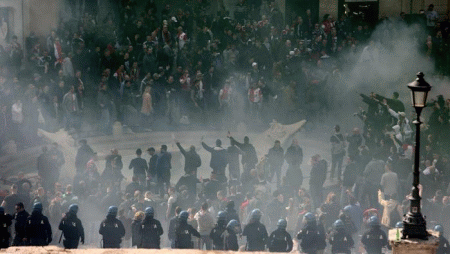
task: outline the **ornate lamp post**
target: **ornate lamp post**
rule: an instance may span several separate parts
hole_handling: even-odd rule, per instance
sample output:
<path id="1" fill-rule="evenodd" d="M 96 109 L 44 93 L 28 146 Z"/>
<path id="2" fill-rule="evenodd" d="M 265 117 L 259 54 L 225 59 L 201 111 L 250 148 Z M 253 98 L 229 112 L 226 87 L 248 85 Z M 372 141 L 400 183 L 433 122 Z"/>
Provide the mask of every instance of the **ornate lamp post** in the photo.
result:
<path id="1" fill-rule="evenodd" d="M 415 124 L 416 128 L 415 151 L 413 179 L 412 196 L 410 200 L 410 211 L 405 216 L 403 220 L 403 234 L 402 238 L 425 239 L 429 238 L 426 229 L 426 222 L 421 213 L 421 198 L 419 194 L 419 164 L 420 158 L 419 154 L 420 144 L 420 127 L 421 123 L 420 116 L 423 108 L 426 107 L 427 96 L 429 91 L 431 90 L 431 86 L 424 80 L 424 73 L 418 72 L 416 80 L 408 84 L 408 88 L 412 90 L 412 101 L 418 118 L 413 123 Z"/>

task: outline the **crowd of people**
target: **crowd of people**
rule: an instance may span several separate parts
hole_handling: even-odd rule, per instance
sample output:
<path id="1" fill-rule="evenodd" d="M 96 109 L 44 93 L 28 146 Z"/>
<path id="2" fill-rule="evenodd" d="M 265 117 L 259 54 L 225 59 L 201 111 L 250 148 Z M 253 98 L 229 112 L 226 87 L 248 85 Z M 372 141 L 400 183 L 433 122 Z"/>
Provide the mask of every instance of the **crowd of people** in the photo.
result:
<path id="1" fill-rule="evenodd" d="M 172 157 L 166 146 L 148 148 L 145 155 L 140 147 L 128 168 L 133 171 L 132 182 L 123 187 L 123 162 L 119 150 L 111 149 L 102 172 L 98 167 L 98 156 L 85 139 L 80 139 L 74 167 L 76 171 L 72 184 L 62 183 L 59 175 L 66 157 L 56 143 L 44 146 L 37 162 L 38 179 L 28 179 L 21 173 L 10 190 L 4 192 L 0 212 L 2 246 L 59 244 L 56 229 L 62 230 L 65 248 L 76 248 L 79 242 L 107 248 L 131 247 L 146 248 L 189 248 L 227 250 L 247 250 L 292 251 L 294 238 L 299 241 L 299 250 L 306 253 L 346 253 L 357 252 L 380 253 L 387 244 L 386 229 L 396 228 L 409 208 L 409 188 L 412 178 L 414 127 L 397 92 L 392 95 L 360 94 L 367 108 L 355 113 L 362 121 L 363 129 L 355 128 L 347 136 L 337 124 L 330 139 L 331 163 L 327 162 L 328 154 L 316 154 L 304 162 L 301 140 L 295 140 L 285 149 L 278 140 L 264 155 L 258 153 L 247 136 L 241 143 L 228 133 L 229 147 L 218 138 L 214 144 L 201 143 L 202 148 L 211 154 L 209 165 L 212 171 L 209 179 L 198 178 L 197 169 L 204 163 L 193 145 L 186 149 L 176 140 L 176 145 L 184 157 L 184 176 L 172 181 Z M 308 9 L 287 26 L 275 2 L 252 3 L 240 0 L 231 19 L 223 6 L 217 14 L 207 14 L 208 1 L 187 2 L 174 11 L 168 4 L 161 11 L 153 1 L 120 1 L 120 12 L 101 21 L 88 12 L 77 22 L 61 23 L 43 42 L 31 33 L 26 41 L 25 56 L 16 36 L 6 48 L 1 47 L 0 104 L 0 145 L 12 139 L 20 149 L 34 145 L 38 127 L 52 131 L 63 127 L 69 131 L 83 132 L 87 124 L 106 134 L 112 133 L 113 123 L 117 121 L 135 130 L 153 128 L 162 121 L 172 125 L 197 124 L 204 127 L 218 123 L 231 126 L 241 121 L 252 127 L 264 126 L 276 116 L 280 122 L 289 123 L 304 118 L 310 119 L 330 110 L 334 99 L 331 84 L 335 83 L 339 70 L 357 64 L 359 54 L 370 40 L 372 28 L 357 15 L 348 12 L 337 20 L 327 14 L 320 23 Z M 450 220 L 445 216 L 450 206 L 449 144 L 448 139 L 450 102 L 439 95 L 429 106 L 420 163 L 423 210 L 429 224 L 442 234 L 442 248 L 447 247 L 444 229 L 450 228 Z M 426 54 L 435 60 L 438 72 L 446 74 L 449 58 L 441 52 L 448 46 L 448 17 L 441 21 L 431 5 L 422 18 L 429 38 L 417 38 L 427 47 Z M 385 36 L 395 36 L 391 25 L 394 19 L 404 23 L 402 13 L 399 18 L 381 20 L 386 30 Z M 305 168 L 311 168 L 308 183 L 303 182 Z M 106 219 L 98 223 L 106 212 Z"/>

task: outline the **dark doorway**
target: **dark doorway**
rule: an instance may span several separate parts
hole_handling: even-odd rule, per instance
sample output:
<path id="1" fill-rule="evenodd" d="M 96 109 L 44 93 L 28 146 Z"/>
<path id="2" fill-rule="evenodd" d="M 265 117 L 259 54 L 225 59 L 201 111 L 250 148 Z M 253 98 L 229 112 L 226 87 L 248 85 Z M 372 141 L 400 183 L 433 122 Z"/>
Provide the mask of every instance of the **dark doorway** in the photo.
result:
<path id="1" fill-rule="evenodd" d="M 319 0 L 287 0 L 286 3 L 286 14 L 285 16 L 286 20 L 286 24 L 287 24 L 291 25 L 298 15 L 299 16 L 305 17 L 307 8 L 311 10 L 312 17 L 314 18 L 314 22 L 318 22 L 319 18 L 318 16 L 319 12 Z"/>

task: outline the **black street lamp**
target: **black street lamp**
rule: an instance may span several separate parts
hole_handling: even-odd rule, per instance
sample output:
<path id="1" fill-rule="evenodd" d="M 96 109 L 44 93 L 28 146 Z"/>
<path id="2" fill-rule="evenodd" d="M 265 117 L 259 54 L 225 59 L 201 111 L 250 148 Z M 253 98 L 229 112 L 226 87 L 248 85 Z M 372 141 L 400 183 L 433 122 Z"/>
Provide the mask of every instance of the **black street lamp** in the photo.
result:
<path id="1" fill-rule="evenodd" d="M 419 153 L 420 147 L 420 127 L 421 123 L 420 116 L 423 108 L 426 107 L 427 96 L 429 91 L 431 90 L 431 86 L 424 80 L 424 73 L 418 72 L 416 80 L 408 84 L 408 88 L 412 90 L 412 101 L 418 118 L 413 122 L 416 127 L 415 151 L 413 179 L 412 196 L 410 199 L 410 209 L 403 219 L 403 239 L 427 239 L 429 234 L 426 230 L 426 222 L 421 212 L 421 199 L 418 186 L 420 182 L 419 179 L 419 165 L 420 157 Z"/>

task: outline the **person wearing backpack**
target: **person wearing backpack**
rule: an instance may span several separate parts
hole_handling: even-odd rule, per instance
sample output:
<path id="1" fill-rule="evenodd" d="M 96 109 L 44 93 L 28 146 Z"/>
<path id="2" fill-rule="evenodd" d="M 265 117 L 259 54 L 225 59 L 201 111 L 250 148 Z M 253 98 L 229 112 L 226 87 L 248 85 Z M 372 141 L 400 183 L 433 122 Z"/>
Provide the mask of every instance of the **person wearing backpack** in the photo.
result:
<path id="1" fill-rule="evenodd" d="M 240 224 L 238 221 L 233 219 L 228 222 L 226 229 L 223 234 L 224 242 L 224 250 L 238 251 L 239 250 L 239 246 L 237 236 L 237 234 L 241 233 L 241 229 Z"/>
<path id="2" fill-rule="evenodd" d="M 331 167 L 330 180 L 333 181 L 335 177 L 336 177 L 338 181 L 341 181 L 341 171 L 342 167 L 343 159 L 345 155 L 346 151 L 345 152 L 346 144 L 345 138 L 340 132 L 340 127 L 341 126 L 337 125 L 334 128 L 334 134 L 330 137 L 331 146 L 332 162 Z"/>
<path id="3" fill-rule="evenodd" d="M 154 211 L 153 207 L 147 207 L 145 210 L 145 217 L 141 224 L 140 228 L 139 233 L 140 244 L 138 244 L 138 248 L 156 249 L 160 249 L 160 239 L 163 234 L 163 229 L 160 222 L 154 218 Z"/>
<path id="4" fill-rule="evenodd" d="M 118 212 L 118 208 L 114 206 L 110 206 L 105 220 L 102 221 L 100 225 L 99 234 L 103 236 L 102 243 L 103 241 L 103 248 L 120 248 L 120 244 L 122 239 L 125 235 L 125 228 L 122 222 L 116 218 Z"/>
<path id="5" fill-rule="evenodd" d="M 38 202 L 33 205 L 32 213 L 27 219 L 25 228 L 26 238 L 30 246 L 47 246 L 52 240 L 52 231 L 51 226 L 47 217 L 42 214 L 43 207 L 42 203 Z"/>
<path id="6" fill-rule="evenodd" d="M 190 225 L 187 222 L 188 216 L 189 218 L 189 213 L 186 211 L 182 211 L 179 216 L 179 221 L 177 226 L 175 230 L 175 248 L 180 249 L 193 249 L 194 245 L 192 241 L 192 235 L 197 237 L 200 238 L 200 233 Z"/>
<path id="7" fill-rule="evenodd" d="M 213 250 L 224 250 L 224 233 L 226 230 L 226 226 L 227 226 L 226 222 L 227 216 L 226 212 L 222 211 L 221 210 L 218 214 L 218 218 L 217 223 L 210 233 L 210 238 L 212 239 L 213 245 Z"/>
<path id="8" fill-rule="evenodd" d="M 331 252 L 334 254 L 351 254 L 351 249 L 354 245 L 354 242 L 352 236 L 346 231 L 344 222 L 341 220 L 336 220 L 336 221 L 333 225 L 333 230 L 330 235 L 328 240 L 332 247 Z"/>
<path id="9" fill-rule="evenodd" d="M 325 238 L 325 235 L 321 233 L 318 229 L 316 219 L 314 214 L 310 212 L 305 214 L 304 219 L 306 223 L 304 227 L 300 231 L 297 235 L 297 240 L 301 240 L 300 245 L 302 252 L 309 254 L 316 254 L 319 247 L 317 243 L 323 242 Z"/>
<path id="10" fill-rule="evenodd" d="M 270 234 L 268 242 L 268 247 L 270 252 L 289 252 L 292 250 L 293 246 L 293 242 L 290 234 L 286 231 L 287 225 L 287 221 L 284 219 L 279 219 L 277 225 L 277 229 Z"/>
<path id="11" fill-rule="evenodd" d="M 84 230 L 82 224 L 82 222 L 78 219 L 77 215 L 78 209 L 78 204 L 71 204 L 68 211 L 62 219 L 59 225 L 59 230 L 61 230 L 63 235 L 64 235 L 64 239 L 63 244 L 66 249 L 76 249 L 81 239 L 83 245 L 85 240 Z"/>
<path id="12" fill-rule="evenodd" d="M 260 221 L 262 214 L 259 209 L 253 209 L 250 215 L 250 221 L 244 228 L 242 235 L 247 237 L 246 251 L 264 251 L 268 238 L 268 234 L 266 228 Z"/>

